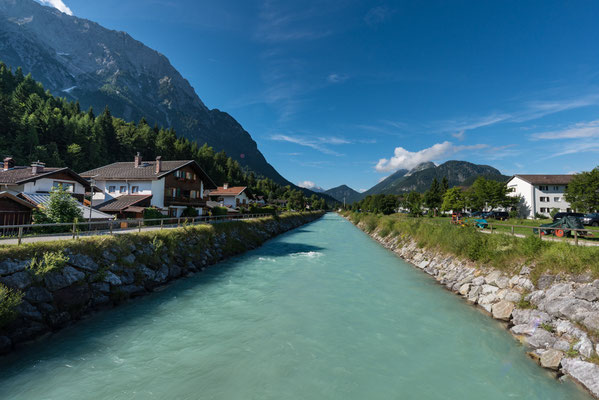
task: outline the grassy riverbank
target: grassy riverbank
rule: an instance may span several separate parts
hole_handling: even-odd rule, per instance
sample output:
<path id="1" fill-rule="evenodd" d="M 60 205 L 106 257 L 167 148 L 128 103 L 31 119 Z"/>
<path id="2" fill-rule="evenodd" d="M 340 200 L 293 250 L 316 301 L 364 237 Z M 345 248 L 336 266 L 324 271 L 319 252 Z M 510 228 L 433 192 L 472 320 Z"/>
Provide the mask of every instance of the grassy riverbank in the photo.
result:
<path id="1" fill-rule="evenodd" d="M 399 238 L 410 238 L 416 240 L 420 247 L 431 248 L 494 267 L 509 272 L 515 272 L 524 262 L 534 266 L 532 277 L 537 278 L 544 273 L 559 274 L 575 274 L 590 273 L 595 277 L 599 277 L 599 248 L 593 247 L 574 246 L 566 243 L 548 242 L 533 236 L 521 238 L 501 234 L 497 235 L 484 234 L 471 227 L 459 227 L 444 221 L 431 221 L 426 218 L 412 218 L 402 214 L 396 214 L 388 216 L 348 212 L 344 214 L 355 224 L 361 223 L 364 229 L 370 233 L 377 229 L 381 236 L 393 235 Z"/>

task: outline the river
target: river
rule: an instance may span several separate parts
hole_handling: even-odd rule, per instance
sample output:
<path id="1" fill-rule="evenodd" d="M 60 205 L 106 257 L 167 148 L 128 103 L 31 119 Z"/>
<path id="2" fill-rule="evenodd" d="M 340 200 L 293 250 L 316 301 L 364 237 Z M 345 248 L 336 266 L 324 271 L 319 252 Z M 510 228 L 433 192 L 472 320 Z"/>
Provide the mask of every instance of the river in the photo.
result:
<path id="1" fill-rule="evenodd" d="M 525 350 L 495 321 L 439 286 L 432 278 L 410 266 L 336 214 L 328 214 L 322 219 L 273 239 L 260 248 L 217 265 L 196 276 L 179 281 L 164 290 L 94 316 L 47 339 L 0 360 L 0 399 L 72 400 L 93 399 L 369 399 L 587 399 L 591 398 L 572 382 L 561 383 L 526 357 Z"/>

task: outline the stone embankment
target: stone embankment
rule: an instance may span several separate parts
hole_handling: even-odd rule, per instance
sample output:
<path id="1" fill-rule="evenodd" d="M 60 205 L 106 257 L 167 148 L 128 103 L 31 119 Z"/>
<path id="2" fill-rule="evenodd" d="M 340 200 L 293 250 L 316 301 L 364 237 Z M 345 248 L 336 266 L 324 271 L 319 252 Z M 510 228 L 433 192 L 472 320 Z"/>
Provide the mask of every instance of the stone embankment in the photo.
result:
<path id="1" fill-rule="evenodd" d="M 0 257 L 0 354 L 6 354 L 20 345 L 67 326 L 84 316 L 100 309 L 111 308 L 130 298 L 145 295 L 157 288 L 179 278 L 190 276 L 226 258 L 260 246 L 266 240 L 319 218 L 324 213 L 313 212 L 252 220 L 217 224 L 213 226 L 193 226 L 164 231 L 48 243 L 1 249 Z M 16 303 L 11 310 L 9 298 Z M 11 296 L 7 296 L 7 287 Z"/>
<path id="2" fill-rule="evenodd" d="M 523 265 L 517 275 L 509 276 L 500 271 L 457 258 L 431 249 L 419 248 L 416 242 L 408 238 L 401 239 L 393 236 L 381 237 L 376 229 L 370 236 L 411 264 L 433 277 L 443 286 L 464 298 L 468 303 L 479 306 L 493 318 L 506 322 L 506 326 L 515 337 L 530 348 L 529 355 L 543 367 L 556 371 L 557 376 L 568 375 L 580 383 L 597 398 L 599 398 L 599 305 L 599 280 L 593 280 L 587 275 L 572 277 L 541 276 L 536 285 L 530 278 L 531 267 Z"/>

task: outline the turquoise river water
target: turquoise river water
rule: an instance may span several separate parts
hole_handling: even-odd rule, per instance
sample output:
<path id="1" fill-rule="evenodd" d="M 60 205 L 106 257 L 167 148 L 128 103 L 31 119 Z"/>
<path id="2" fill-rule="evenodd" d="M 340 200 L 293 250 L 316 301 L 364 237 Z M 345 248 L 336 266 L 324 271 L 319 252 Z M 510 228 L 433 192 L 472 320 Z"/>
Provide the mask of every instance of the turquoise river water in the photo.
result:
<path id="1" fill-rule="evenodd" d="M 67 400 L 98 399 L 456 399 L 590 399 L 588 395 L 572 382 L 560 383 L 526 357 L 525 350 L 499 324 L 436 284 L 434 280 L 396 257 L 338 215 L 329 214 L 319 220 L 269 241 L 261 248 L 215 266 L 194 277 L 180 281 L 162 291 L 92 317 L 41 342 L 0 360 L 0 399 L 44 399 Z"/>

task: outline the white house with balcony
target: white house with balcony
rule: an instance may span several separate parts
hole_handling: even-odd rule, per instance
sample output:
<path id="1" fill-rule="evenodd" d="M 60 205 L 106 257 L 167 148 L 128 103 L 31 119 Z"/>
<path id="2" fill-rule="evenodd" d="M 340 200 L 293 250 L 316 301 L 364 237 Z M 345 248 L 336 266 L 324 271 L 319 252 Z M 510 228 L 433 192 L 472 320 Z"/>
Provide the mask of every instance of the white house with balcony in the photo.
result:
<path id="1" fill-rule="evenodd" d="M 510 195 L 515 196 L 520 196 L 522 199 L 518 207 L 519 216 L 522 218 L 533 218 L 537 214 L 549 216 L 552 209 L 557 209 L 561 212 L 567 212 L 571 211 L 571 206 L 565 199 L 564 195 L 567 186 L 571 181 L 574 175 L 524 175 L 516 174 L 507 183 L 508 189 L 512 189 Z"/>
<path id="2" fill-rule="evenodd" d="M 155 207 L 167 215 L 178 218 L 187 207 L 194 208 L 201 216 L 206 205 L 203 191 L 217 187 L 196 161 L 190 160 L 163 161 L 160 156 L 151 161 L 143 161 L 139 153 L 134 158 L 134 162 L 118 162 L 94 169 L 80 174 L 85 178 L 89 179 L 96 189 L 93 197 L 93 205 L 101 211 L 119 215 L 121 217 L 141 217 L 146 207 Z"/>
<path id="3" fill-rule="evenodd" d="M 250 202 L 250 198 L 248 195 L 247 187 L 243 187 L 239 186 L 235 187 L 231 187 L 226 183 L 221 187 L 219 187 L 215 190 L 210 192 L 209 196 L 211 200 L 217 202 L 223 206 L 229 208 L 236 209 L 240 207 L 245 207 L 249 206 Z"/>

